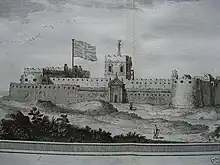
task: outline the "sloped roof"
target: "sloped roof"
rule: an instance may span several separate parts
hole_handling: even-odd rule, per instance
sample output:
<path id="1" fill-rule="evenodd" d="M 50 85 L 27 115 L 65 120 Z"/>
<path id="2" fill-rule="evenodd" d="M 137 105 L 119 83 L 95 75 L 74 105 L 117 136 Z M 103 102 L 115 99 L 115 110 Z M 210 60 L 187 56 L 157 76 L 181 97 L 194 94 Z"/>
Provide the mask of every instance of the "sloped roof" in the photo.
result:
<path id="1" fill-rule="evenodd" d="M 123 86 L 124 84 L 121 80 L 117 79 L 119 78 L 117 77 L 115 78 L 111 81 L 110 81 L 108 85 L 111 86 Z"/>

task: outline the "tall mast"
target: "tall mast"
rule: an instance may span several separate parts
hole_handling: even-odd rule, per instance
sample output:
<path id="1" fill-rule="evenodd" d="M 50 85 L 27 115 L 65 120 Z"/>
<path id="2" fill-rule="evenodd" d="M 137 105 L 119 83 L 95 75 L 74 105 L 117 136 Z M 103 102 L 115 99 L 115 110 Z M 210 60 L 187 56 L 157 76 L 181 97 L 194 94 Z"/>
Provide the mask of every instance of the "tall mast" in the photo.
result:
<path id="1" fill-rule="evenodd" d="M 135 66 L 134 68 L 135 65 L 135 51 L 136 53 L 135 46 L 135 2 L 136 1 L 132 0 L 132 55 L 133 67 L 134 70 Z"/>
<path id="2" fill-rule="evenodd" d="M 133 8 L 132 13 L 132 54 L 134 58 L 135 50 L 135 4 L 134 0 L 132 0 L 132 10 Z"/>
<path id="3" fill-rule="evenodd" d="M 117 55 L 120 56 L 121 56 L 121 40 L 118 40 L 118 50 Z"/>

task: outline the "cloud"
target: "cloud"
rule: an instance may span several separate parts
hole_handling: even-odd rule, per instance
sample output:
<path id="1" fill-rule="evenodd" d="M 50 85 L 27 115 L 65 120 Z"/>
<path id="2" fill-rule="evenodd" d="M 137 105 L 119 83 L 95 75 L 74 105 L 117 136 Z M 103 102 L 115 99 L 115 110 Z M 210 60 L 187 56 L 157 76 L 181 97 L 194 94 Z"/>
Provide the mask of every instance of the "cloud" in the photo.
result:
<path id="1" fill-rule="evenodd" d="M 153 5 L 154 0 L 134 0 L 134 3 L 135 5 L 133 5 L 133 0 L 98 0 L 81 0 L 83 1 L 75 0 L 48 0 L 49 3 L 53 4 L 57 4 L 62 5 L 69 4 L 76 5 L 89 8 L 97 8 L 114 9 L 120 10 L 123 9 L 133 9 L 134 7 L 135 6 L 135 8 L 142 7 L 140 6 L 144 7 Z"/>
<path id="2" fill-rule="evenodd" d="M 82 65 L 87 69 L 91 69 L 92 76 L 103 76 L 104 70 L 104 55 L 111 53 L 116 53 L 117 40 L 122 38 L 123 42 L 122 52 L 131 55 L 132 51 L 131 47 L 132 41 L 132 12 L 129 10 L 124 10 L 126 6 L 122 0 L 116 1 L 104 0 L 106 1 L 93 0 L 75 1 L 77 0 L 56 1 L 43 0 L 36 2 L 24 0 L 26 1 L 21 1 L 31 5 L 25 7 L 20 6 L 21 0 L 14 5 L 10 4 L 11 11 L 7 12 L 0 16 L 0 67 L 1 81 L 0 88 L 7 88 L 10 82 L 19 80 L 23 68 L 29 66 L 34 67 L 38 67 L 62 65 L 66 63 L 70 65 L 71 61 L 71 39 L 74 38 L 88 41 L 90 43 L 97 46 L 97 54 L 99 61 L 94 63 L 79 59 L 75 59 L 76 64 Z M 136 10 L 135 15 L 135 39 L 136 47 L 134 57 L 134 62 L 135 72 L 137 76 L 148 77 L 169 77 L 173 68 L 178 69 L 181 74 L 187 73 L 197 75 L 207 72 L 218 75 L 220 68 L 218 63 L 219 59 L 220 49 L 219 45 L 220 39 L 219 26 L 220 18 L 218 17 L 220 4 L 218 0 L 203 1 L 188 3 L 166 3 L 165 0 L 155 0 L 153 1 L 138 1 L 141 10 Z M 27 24 L 20 24 L 22 19 L 30 20 Z"/>
<path id="3" fill-rule="evenodd" d="M 0 1 L 0 17 L 4 18 L 13 19 L 21 19 L 22 21 L 26 20 L 24 21 L 28 22 L 28 20 L 24 19 L 29 15 L 27 14 L 32 13 L 44 10 L 44 5 L 41 4 L 36 2 L 32 2 L 29 0 L 3 0 L 5 1 Z"/>
<path id="4" fill-rule="evenodd" d="M 178 2 L 197 2 L 201 0 L 169 0 L 167 1 Z"/>

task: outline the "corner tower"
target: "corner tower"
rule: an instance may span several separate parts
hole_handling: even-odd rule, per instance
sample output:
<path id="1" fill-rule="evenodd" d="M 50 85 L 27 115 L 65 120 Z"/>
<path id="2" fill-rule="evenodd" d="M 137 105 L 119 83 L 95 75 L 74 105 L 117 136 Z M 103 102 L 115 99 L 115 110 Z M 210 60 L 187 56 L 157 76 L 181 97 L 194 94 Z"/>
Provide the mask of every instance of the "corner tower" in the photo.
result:
<path id="1" fill-rule="evenodd" d="M 106 55 L 105 58 L 105 74 L 104 72 L 105 78 L 113 80 L 116 76 L 117 76 L 119 80 L 123 81 L 127 79 L 131 79 L 134 78 L 134 72 L 132 69 L 132 60 L 130 56 L 126 55 L 122 55 L 121 52 L 121 40 L 119 40 L 118 43 L 118 48 L 117 55 L 113 54 L 114 55 Z"/>
<path id="2" fill-rule="evenodd" d="M 175 108 L 195 108 L 196 106 L 195 104 L 196 100 L 195 95 L 196 83 L 196 79 L 191 77 L 190 75 L 185 75 L 182 77 L 175 77 L 175 79 L 173 79 L 173 88 L 172 107 Z"/>

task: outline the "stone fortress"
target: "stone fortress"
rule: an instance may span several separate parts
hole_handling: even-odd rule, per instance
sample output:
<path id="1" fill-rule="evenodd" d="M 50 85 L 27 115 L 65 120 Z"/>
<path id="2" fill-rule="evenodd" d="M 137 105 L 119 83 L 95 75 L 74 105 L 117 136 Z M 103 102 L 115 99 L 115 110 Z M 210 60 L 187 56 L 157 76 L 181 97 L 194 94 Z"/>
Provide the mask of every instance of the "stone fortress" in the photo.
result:
<path id="1" fill-rule="evenodd" d="M 78 102 L 94 100 L 95 99 L 107 101 L 115 103 L 134 103 L 158 105 L 166 105 L 178 108 L 193 108 L 209 106 L 215 106 L 220 104 L 220 81 L 209 74 L 198 77 L 193 77 L 189 75 L 184 75 L 183 77 L 179 77 L 177 71 L 173 70 L 170 79 L 159 79 L 136 78 L 132 66 L 132 59 L 130 56 L 121 54 L 120 40 L 118 46 L 118 51 L 116 55 L 105 55 L 105 70 L 103 78 L 92 78 L 89 71 L 83 69 L 79 66 L 75 66 L 69 69 L 66 63 L 63 67 L 31 68 L 25 68 L 23 73 L 19 82 L 14 82 L 10 83 L 8 99 L 19 101 L 28 101 L 28 102 L 40 100 L 51 101 L 57 104 L 70 104 Z"/>

